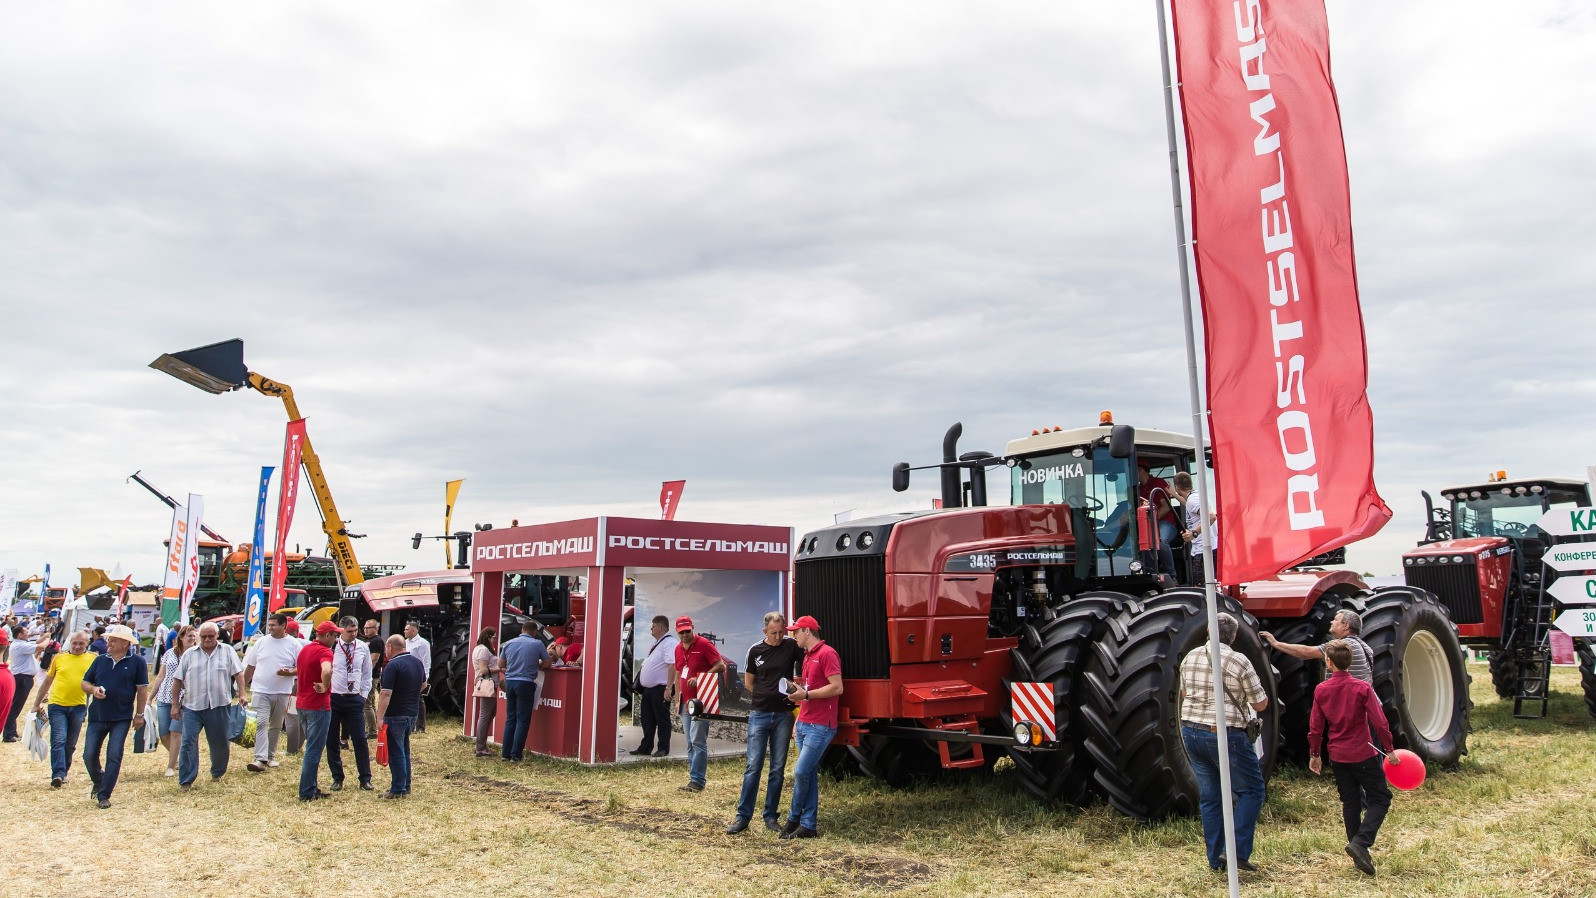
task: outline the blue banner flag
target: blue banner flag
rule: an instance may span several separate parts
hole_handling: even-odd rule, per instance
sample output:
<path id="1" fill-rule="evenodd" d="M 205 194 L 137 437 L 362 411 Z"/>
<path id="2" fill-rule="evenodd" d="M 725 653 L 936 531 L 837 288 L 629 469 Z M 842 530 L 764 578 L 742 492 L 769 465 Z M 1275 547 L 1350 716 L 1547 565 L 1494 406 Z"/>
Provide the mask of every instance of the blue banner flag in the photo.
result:
<path id="1" fill-rule="evenodd" d="M 243 638 L 247 640 L 260 631 L 265 611 L 266 598 L 263 581 L 264 575 L 264 526 L 269 484 L 274 470 L 274 466 L 262 466 L 247 583 L 247 600 Z"/>
<path id="2" fill-rule="evenodd" d="M 40 586 L 40 594 L 39 599 L 41 608 L 45 606 L 45 601 L 48 597 L 48 592 L 51 574 L 51 566 L 47 562 L 44 567 L 43 580 Z"/>

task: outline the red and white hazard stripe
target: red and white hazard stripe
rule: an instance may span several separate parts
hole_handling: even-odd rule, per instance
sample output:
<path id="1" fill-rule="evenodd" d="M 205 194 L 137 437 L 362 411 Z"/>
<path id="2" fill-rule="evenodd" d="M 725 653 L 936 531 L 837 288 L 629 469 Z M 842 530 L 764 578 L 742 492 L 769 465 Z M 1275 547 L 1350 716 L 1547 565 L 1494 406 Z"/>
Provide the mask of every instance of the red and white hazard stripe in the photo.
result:
<path id="1" fill-rule="evenodd" d="M 707 672 L 698 675 L 695 680 L 696 697 L 704 714 L 715 714 L 719 713 L 720 695 L 719 675 Z"/>
<path id="2" fill-rule="evenodd" d="M 1056 741 L 1056 719 L 1053 688 L 1050 683 L 1040 682 L 1011 683 L 1011 711 L 1015 722 L 1025 721 L 1038 725 L 1042 731 L 1045 741 Z"/>

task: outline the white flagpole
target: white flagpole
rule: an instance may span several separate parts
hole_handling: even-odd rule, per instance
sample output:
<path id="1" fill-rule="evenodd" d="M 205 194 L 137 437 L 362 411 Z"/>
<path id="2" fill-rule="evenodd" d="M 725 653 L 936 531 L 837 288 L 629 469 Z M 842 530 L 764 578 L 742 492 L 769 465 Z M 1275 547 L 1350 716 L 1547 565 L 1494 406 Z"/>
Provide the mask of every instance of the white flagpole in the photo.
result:
<path id="1" fill-rule="evenodd" d="M 1170 61 L 1169 36 L 1164 0 L 1155 0 L 1160 39 L 1160 56 L 1164 83 L 1166 128 L 1168 141 L 1179 275 L 1182 299 L 1193 431 L 1196 448 L 1199 512 L 1205 535 L 1210 534 L 1210 494 L 1205 462 L 1208 446 L 1205 424 L 1205 408 L 1200 383 L 1189 273 L 1189 255 L 1175 114 L 1175 85 Z M 1231 898 L 1239 898 L 1239 887 L 1232 788 L 1218 622 L 1217 585 L 1214 574 L 1213 539 L 1205 538 L 1203 547 L 1205 600 L 1211 667 L 1215 688 L 1215 734 L 1218 753 L 1228 887 Z"/>

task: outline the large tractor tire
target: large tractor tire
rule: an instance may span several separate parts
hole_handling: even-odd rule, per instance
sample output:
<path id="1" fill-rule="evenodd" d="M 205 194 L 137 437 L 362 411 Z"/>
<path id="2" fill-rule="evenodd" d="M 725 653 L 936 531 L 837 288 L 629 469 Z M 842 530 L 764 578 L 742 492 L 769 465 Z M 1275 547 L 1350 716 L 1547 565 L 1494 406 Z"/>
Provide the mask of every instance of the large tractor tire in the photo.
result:
<path id="1" fill-rule="evenodd" d="M 464 716 L 471 669 L 470 653 L 473 645 L 469 621 L 463 621 L 452 626 L 439 638 L 432 641 L 432 662 L 428 700 L 433 709 L 443 714 L 454 716 Z"/>
<path id="2" fill-rule="evenodd" d="M 634 645 L 633 623 L 629 620 L 624 624 L 621 656 L 619 684 L 620 713 L 625 714 L 631 713 L 633 706 L 634 661 L 633 657 Z"/>
<path id="3" fill-rule="evenodd" d="M 1315 687 L 1325 678 L 1325 666 L 1321 659 L 1302 659 L 1277 651 L 1270 651 L 1271 660 L 1276 668 L 1281 737 L 1278 754 L 1282 762 L 1303 765 L 1308 761 L 1307 735 Z M 1326 640 L 1330 623 L 1341 604 L 1340 599 L 1327 596 L 1319 600 L 1306 616 L 1284 622 L 1268 621 L 1267 627 L 1280 642 L 1303 645 L 1320 645 Z"/>
<path id="4" fill-rule="evenodd" d="M 1360 635 L 1374 653 L 1373 684 L 1385 710 L 1396 747 L 1409 749 L 1419 755 L 1427 764 L 1453 768 L 1467 751 L 1471 680 L 1455 628 L 1444 605 L 1431 593 L 1414 587 L 1400 586 L 1378 589 L 1368 598 Z"/>
<path id="5" fill-rule="evenodd" d="M 1085 729 L 1085 746 L 1096 766 L 1095 784 L 1116 809 L 1139 820 L 1154 820 L 1173 815 L 1193 815 L 1198 811 L 1199 786 L 1185 753 L 1181 732 L 1179 664 L 1190 651 L 1203 649 L 1208 644 L 1204 593 L 1185 587 L 1167 592 L 1141 603 L 1131 601 L 1109 625 L 1103 638 L 1095 644 L 1083 671 L 1079 717 Z M 1222 609 L 1234 615 L 1241 624 L 1232 648 L 1249 659 L 1269 696 L 1275 696 L 1275 679 L 1266 648 L 1257 635 L 1257 621 L 1230 598 L 1221 597 Z M 1261 714 L 1264 727 L 1256 745 L 1265 779 L 1272 775 L 1279 738 L 1278 704 L 1272 700 Z"/>
<path id="6" fill-rule="evenodd" d="M 1016 682 L 1046 682 L 1052 685 L 1058 748 L 1045 751 L 1010 748 L 1017 779 L 1025 790 L 1041 800 L 1083 806 L 1094 796 L 1094 765 L 1084 746 L 1084 730 L 1075 724 L 1074 709 L 1080 700 L 1079 678 L 1086 656 L 1108 626 L 1108 621 L 1117 617 L 1132 598 L 1122 593 L 1094 592 L 1075 597 L 1055 609 L 1052 619 L 1022 628 L 1019 646 L 1012 650 L 1014 676 L 1005 682 L 1005 688 Z M 1003 725 L 1010 733 L 1014 724 L 1011 705 L 1006 696 L 1001 700 Z M 995 745 L 987 748 L 996 755 Z"/>
<path id="7" fill-rule="evenodd" d="M 1575 649 L 1578 657 L 1583 695 L 1588 710 L 1592 717 L 1596 717 L 1596 649 L 1589 640 L 1575 640 Z"/>
<path id="8" fill-rule="evenodd" d="M 1491 650 L 1488 655 L 1488 664 L 1494 690 L 1500 698 L 1511 699 L 1517 694 L 1518 684 L 1518 674 L 1516 664 L 1510 651 L 1503 648 Z"/>

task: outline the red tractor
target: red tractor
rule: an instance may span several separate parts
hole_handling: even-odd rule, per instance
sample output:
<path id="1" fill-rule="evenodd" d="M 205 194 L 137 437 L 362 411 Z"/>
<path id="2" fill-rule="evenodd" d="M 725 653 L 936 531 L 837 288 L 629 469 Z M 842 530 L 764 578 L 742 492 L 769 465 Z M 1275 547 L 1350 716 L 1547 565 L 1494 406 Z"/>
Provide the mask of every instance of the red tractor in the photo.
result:
<path id="1" fill-rule="evenodd" d="M 1181 434 L 1113 425 L 1106 414 L 1102 426 L 1042 431 L 1010 443 L 1003 457 L 957 451 L 960 424 L 944 438 L 941 472 L 943 509 L 858 520 L 806 534 L 795 549 L 794 613 L 815 615 L 842 659 L 845 685 L 840 732 L 831 762 L 898 784 L 991 765 L 1006 752 L 1023 787 L 1042 800 L 1084 804 L 1099 796 L 1140 820 L 1196 812 L 1198 790 L 1180 738 L 1178 666 L 1183 655 L 1205 642 L 1204 591 L 1161 568 L 1155 512 L 1137 493 L 1138 466 L 1165 480 L 1198 464 L 1193 439 Z M 1432 759 L 1454 763 L 1467 735 L 1467 674 L 1446 609 L 1428 593 L 1404 587 L 1369 592 L 1350 572 L 1291 572 L 1220 598 L 1244 624 L 1233 647 L 1251 660 L 1272 696 L 1257 749 L 1268 776 L 1280 751 L 1306 755 L 1306 714 L 1319 673 L 1307 662 L 1284 663 L 1260 642 L 1258 617 L 1285 638 L 1322 639 L 1334 610 L 1353 606 L 1365 616 L 1364 635 L 1376 653 L 1376 683 L 1400 743 Z M 1438 647 L 1451 677 L 1411 676 L 1415 646 Z M 986 469 L 1001 466 L 1010 474 L 1012 505 L 986 505 Z M 894 488 L 908 488 L 909 464 L 894 470 Z"/>
<path id="2" fill-rule="evenodd" d="M 1402 556 L 1406 583 L 1436 594 L 1448 608 L 1465 644 L 1488 649 L 1493 686 L 1500 697 L 1513 699 L 1515 717 L 1537 718 L 1546 716 L 1551 658 L 1548 637 L 1552 622 L 1564 607 L 1549 593 L 1557 575 L 1543 559 L 1561 542 L 1536 526 L 1546 511 L 1590 506 L 1590 485 L 1583 481 L 1554 478 L 1509 479 L 1499 471 L 1485 482 L 1449 488 L 1440 493 L 1445 504 L 1438 507 L 1428 492 L 1424 493 L 1428 515 L 1427 534 L 1418 547 Z M 1596 717 L 1596 655 L 1590 640 L 1575 640 L 1585 701 L 1592 715 Z"/>

